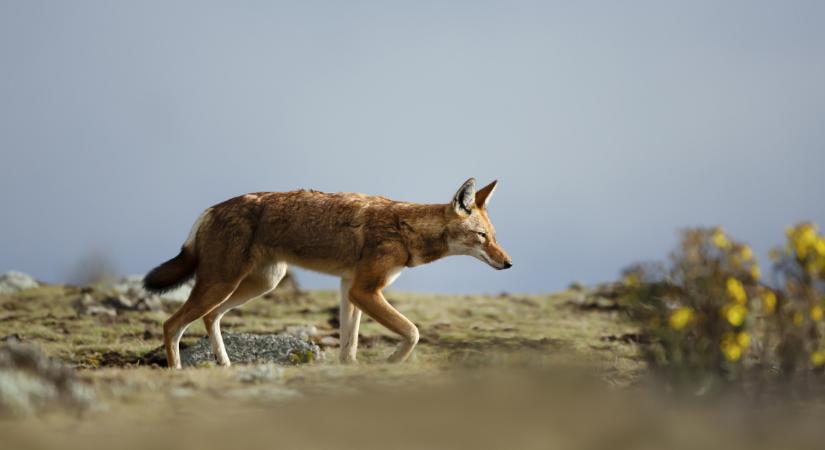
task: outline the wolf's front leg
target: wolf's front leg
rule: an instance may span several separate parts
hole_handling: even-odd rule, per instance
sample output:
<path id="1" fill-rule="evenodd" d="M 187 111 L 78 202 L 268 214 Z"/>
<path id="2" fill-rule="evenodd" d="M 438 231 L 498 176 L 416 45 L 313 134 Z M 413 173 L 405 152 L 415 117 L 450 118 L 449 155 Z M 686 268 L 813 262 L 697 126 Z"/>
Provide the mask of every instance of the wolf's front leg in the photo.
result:
<path id="1" fill-rule="evenodd" d="M 339 318 L 340 326 L 340 348 L 339 359 L 341 363 L 351 363 L 356 361 L 356 355 L 358 343 L 358 337 L 361 315 L 361 310 L 356 307 L 349 299 L 349 294 L 352 284 L 352 279 L 342 278 L 340 293 L 341 293 Z"/>
<path id="2" fill-rule="evenodd" d="M 382 325 L 401 336 L 403 340 L 399 347 L 389 358 L 388 362 L 403 362 L 410 356 L 419 339 L 419 333 L 416 326 L 387 302 L 380 290 L 359 289 L 355 284 L 350 291 L 350 299 L 362 310 L 368 315 Z"/>

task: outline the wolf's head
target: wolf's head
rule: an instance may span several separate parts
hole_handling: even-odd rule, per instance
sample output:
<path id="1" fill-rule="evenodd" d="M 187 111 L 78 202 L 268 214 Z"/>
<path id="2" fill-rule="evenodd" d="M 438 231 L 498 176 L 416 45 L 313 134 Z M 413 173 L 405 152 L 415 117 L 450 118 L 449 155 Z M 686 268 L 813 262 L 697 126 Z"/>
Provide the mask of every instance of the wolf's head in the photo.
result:
<path id="1" fill-rule="evenodd" d="M 469 178 L 455 194 L 451 203 L 447 228 L 449 250 L 451 254 L 473 256 L 485 262 L 495 269 L 506 269 L 512 267 L 512 261 L 505 251 L 497 243 L 495 230 L 487 214 L 487 206 L 498 182 L 494 181 L 476 192 L 474 178 Z"/>

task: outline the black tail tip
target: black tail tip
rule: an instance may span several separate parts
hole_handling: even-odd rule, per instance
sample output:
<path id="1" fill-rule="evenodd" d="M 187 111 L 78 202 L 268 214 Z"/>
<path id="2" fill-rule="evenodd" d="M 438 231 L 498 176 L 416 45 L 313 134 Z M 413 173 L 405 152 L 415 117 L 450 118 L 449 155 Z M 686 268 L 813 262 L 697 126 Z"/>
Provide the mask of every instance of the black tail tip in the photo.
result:
<path id="1" fill-rule="evenodd" d="M 197 260 L 192 253 L 188 251 L 184 248 L 176 257 L 151 270 L 143 279 L 143 288 L 148 292 L 160 294 L 173 290 L 181 286 L 194 277 L 197 264 Z"/>
<path id="2" fill-rule="evenodd" d="M 155 294 L 163 294 L 177 289 L 184 285 L 191 280 L 194 276 L 194 274 L 182 279 L 177 280 L 173 283 L 165 283 L 163 284 L 154 282 L 150 279 L 148 279 L 148 275 L 143 281 L 142 286 L 144 290 L 150 293 Z"/>

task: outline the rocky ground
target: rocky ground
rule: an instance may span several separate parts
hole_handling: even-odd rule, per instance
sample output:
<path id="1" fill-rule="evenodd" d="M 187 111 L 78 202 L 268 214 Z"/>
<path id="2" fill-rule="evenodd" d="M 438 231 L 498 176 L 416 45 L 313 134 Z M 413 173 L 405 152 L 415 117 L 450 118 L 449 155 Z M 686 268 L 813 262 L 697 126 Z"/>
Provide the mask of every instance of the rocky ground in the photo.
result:
<path id="1" fill-rule="evenodd" d="M 0 292 L 0 410 L 0 434 L 16 448 L 109 448 L 113 438 L 120 448 L 172 447 L 179 448 L 225 448 L 233 444 L 256 445 L 312 443 L 311 447 L 371 447 L 406 435 L 413 448 L 445 448 L 437 437 L 459 438 L 478 447 L 510 448 L 514 438 L 524 448 L 588 441 L 594 449 L 614 438 L 662 436 L 653 429 L 700 429 L 702 415 L 681 411 L 685 419 L 658 414 L 663 403 L 639 393 L 636 383 L 646 372 L 639 358 L 635 330 L 624 321 L 611 285 L 594 290 L 579 286 L 553 295 L 446 295 L 387 292 L 388 300 L 418 325 L 422 337 L 411 361 L 401 366 L 383 363 L 399 340 L 368 318 L 362 323 L 358 365 L 338 365 L 337 292 L 282 289 L 228 313 L 222 322 L 227 348 L 235 364 L 230 370 L 215 366 L 201 322 L 191 326 L 184 338 L 182 352 L 189 369 L 168 371 L 160 348 L 163 320 L 180 305 L 181 294 L 153 298 L 140 290 L 134 278 L 117 284 L 82 287 L 23 284 Z M 736 428 L 728 434 L 721 428 L 719 437 L 739 443 L 747 436 Z M 802 420 L 793 428 L 796 440 L 809 434 Z M 593 436 L 587 429 L 595 423 L 604 429 Z M 766 438 L 759 445 L 776 442 Z"/>

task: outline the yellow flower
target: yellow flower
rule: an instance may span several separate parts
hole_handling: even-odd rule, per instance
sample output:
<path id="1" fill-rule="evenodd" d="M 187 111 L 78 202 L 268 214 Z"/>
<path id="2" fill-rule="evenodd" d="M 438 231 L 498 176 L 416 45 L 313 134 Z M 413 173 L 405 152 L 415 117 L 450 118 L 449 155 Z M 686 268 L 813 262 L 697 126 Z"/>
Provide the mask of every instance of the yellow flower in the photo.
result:
<path id="1" fill-rule="evenodd" d="M 822 257 L 825 257 L 825 238 L 821 237 L 820 236 L 814 247 L 815 250 L 818 255 Z"/>
<path id="2" fill-rule="evenodd" d="M 812 320 L 816 322 L 818 322 L 822 320 L 823 316 L 823 308 L 820 306 L 813 306 L 810 310 L 810 315 Z"/>
<path id="3" fill-rule="evenodd" d="M 810 356 L 810 360 L 811 364 L 815 367 L 819 367 L 825 365 L 825 352 L 821 351 L 814 351 Z"/>
<path id="4" fill-rule="evenodd" d="M 724 232 L 721 228 L 716 228 L 713 233 L 711 239 L 714 245 L 721 249 L 725 249 L 730 248 L 731 244 Z"/>
<path id="5" fill-rule="evenodd" d="M 795 326 L 799 327 L 803 324 L 804 318 L 803 314 L 799 312 L 795 312 L 792 317 L 792 321 Z"/>
<path id="6" fill-rule="evenodd" d="M 753 256 L 753 252 L 751 248 L 747 245 L 744 245 L 740 251 L 741 256 L 745 261 L 749 261 L 752 260 Z"/>
<path id="7" fill-rule="evenodd" d="M 739 304 L 730 304 L 723 307 L 721 312 L 723 316 L 732 326 L 737 327 L 741 325 L 744 321 L 747 314 L 747 309 L 743 306 Z"/>
<path id="8" fill-rule="evenodd" d="M 673 312 L 670 316 L 669 320 L 669 324 L 671 328 L 678 331 L 684 329 L 689 323 L 693 321 L 694 317 L 694 311 L 689 307 L 680 307 Z"/>
<path id="9" fill-rule="evenodd" d="M 741 282 L 734 278 L 727 278 L 727 293 L 730 298 L 740 305 L 744 305 L 747 301 L 747 296 L 743 286 Z"/>
<path id="10" fill-rule="evenodd" d="M 720 344 L 720 348 L 725 358 L 729 361 L 733 362 L 737 361 L 741 358 L 742 354 L 742 348 L 734 341 L 736 340 L 725 340 Z"/>
<path id="11" fill-rule="evenodd" d="M 730 332 L 724 334 L 720 342 L 720 348 L 725 358 L 729 361 L 734 362 L 740 359 L 744 351 L 750 344 L 750 337 L 748 333 L 743 331 L 735 334 Z"/>
<path id="12" fill-rule="evenodd" d="M 818 239 L 817 237 L 815 228 L 809 224 L 804 224 L 799 227 L 796 233 L 794 241 L 796 252 L 801 259 L 805 259 L 809 253 L 817 244 Z"/>
<path id="13" fill-rule="evenodd" d="M 750 337 L 748 333 L 744 331 L 742 331 L 736 334 L 736 342 L 742 349 L 749 347 L 750 341 Z"/>
<path id="14" fill-rule="evenodd" d="M 750 268 L 750 272 L 751 276 L 754 280 L 754 281 L 758 281 L 760 279 L 761 275 L 761 271 L 759 267 L 755 265 L 754 265 Z"/>
<path id="15" fill-rule="evenodd" d="M 776 294 L 771 291 L 767 291 L 762 298 L 762 302 L 763 310 L 766 314 L 770 315 L 775 311 L 777 300 Z"/>

